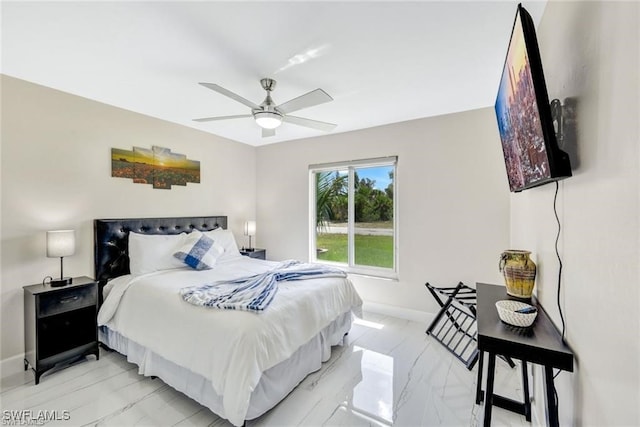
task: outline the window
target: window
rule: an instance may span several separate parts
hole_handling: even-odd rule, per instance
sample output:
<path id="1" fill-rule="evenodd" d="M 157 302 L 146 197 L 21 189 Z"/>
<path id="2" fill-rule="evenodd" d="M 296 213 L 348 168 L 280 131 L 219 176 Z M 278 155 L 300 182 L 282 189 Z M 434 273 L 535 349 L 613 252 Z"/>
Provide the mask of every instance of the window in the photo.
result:
<path id="1" fill-rule="evenodd" d="M 397 157 L 388 158 L 366 160 L 310 166 L 311 219 L 310 223 L 311 259 L 316 262 L 335 263 L 345 266 L 349 272 L 385 277 L 397 277 L 397 260 L 396 239 L 397 235 L 395 191 Z"/>

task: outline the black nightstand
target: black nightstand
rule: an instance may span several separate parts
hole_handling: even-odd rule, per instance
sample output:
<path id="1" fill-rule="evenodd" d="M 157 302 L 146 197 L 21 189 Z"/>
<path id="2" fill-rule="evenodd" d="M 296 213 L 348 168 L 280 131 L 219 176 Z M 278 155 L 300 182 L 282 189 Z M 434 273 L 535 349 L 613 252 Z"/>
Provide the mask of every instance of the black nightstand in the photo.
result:
<path id="1" fill-rule="evenodd" d="M 49 285 L 37 284 L 24 287 L 25 354 L 24 365 L 26 370 L 31 366 L 35 373 L 35 384 L 38 384 L 42 374 L 59 363 L 92 353 L 99 359 L 99 352 L 97 336 L 97 315 L 98 287 L 97 282 L 88 277 L 75 277 L 72 284 L 61 287 L 53 287 Z"/>
<path id="2" fill-rule="evenodd" d="M 266 249 L 262 249 L 254 248 L 253 250 L 249 251 L 245 249 L 241 249 L 240 251 L 241 255 L 247 256 L 251 258 L 258 259 L 266 260 Z"/>

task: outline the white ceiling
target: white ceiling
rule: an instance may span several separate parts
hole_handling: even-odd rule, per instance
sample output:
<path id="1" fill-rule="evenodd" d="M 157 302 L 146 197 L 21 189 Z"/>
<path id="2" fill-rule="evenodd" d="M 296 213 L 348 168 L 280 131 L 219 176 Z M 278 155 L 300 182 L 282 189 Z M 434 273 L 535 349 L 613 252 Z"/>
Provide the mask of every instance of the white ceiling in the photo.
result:
<path id="1" fill-rule="evenodd" d="M 201 82 L 216 83 L 256 103 L 261 103 L 265 95 L 258 81 L 270 76 L 279 82 L 272 96 L 277 105 L 319 87 L 335 98 L 333 102 L 298 111 L 294 115 L 338 124 L 335 133 L 493 105 L 518 1 L 346 2 L 162 2 L 2 2 L 2 73 L 98 101 L 257 146 L 264 144 L 315 136 L 324 132 L 284 123 L 272 138 L 262 138 L 259 127 L 250 118 L 204 123 L 192 122 L 194 118 L 250 113 L 245 106 L 197 84 Z M 524 5 L 538 24 L 546 3 L 530 1 Z"/>

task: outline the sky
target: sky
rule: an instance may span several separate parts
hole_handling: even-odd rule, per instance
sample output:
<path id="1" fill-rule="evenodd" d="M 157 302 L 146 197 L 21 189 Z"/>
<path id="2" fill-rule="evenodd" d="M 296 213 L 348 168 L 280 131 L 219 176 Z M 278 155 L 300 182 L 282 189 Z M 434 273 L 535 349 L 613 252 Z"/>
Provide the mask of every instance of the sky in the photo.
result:
<path id="1" fill-rule="evenodd" d="M 393 168 L 390 166 L 379 166 L 381 167 L 359 168 L 357 170 L 358 176 L 360 179 L 364 178 L 368 178 L 375 181 L 374 188 L 384 191 L 391 182 L 391 180 L 389 177 L 389 173 Z"/>

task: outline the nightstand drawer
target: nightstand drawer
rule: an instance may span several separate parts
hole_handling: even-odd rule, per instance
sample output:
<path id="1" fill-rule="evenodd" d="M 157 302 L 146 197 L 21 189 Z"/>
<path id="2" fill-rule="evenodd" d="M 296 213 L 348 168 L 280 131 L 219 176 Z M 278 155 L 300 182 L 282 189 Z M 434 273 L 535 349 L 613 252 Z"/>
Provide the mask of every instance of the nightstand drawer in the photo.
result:
<path id="1" fill-rule="evenodd" d="M 53 292 L 41 295 L 38 310 L 39 317 L 48 316 L 69 311 L 88 306 L 95 306 L 97 302 L 96 284 L 79 288 L 75 288 Z"/>

